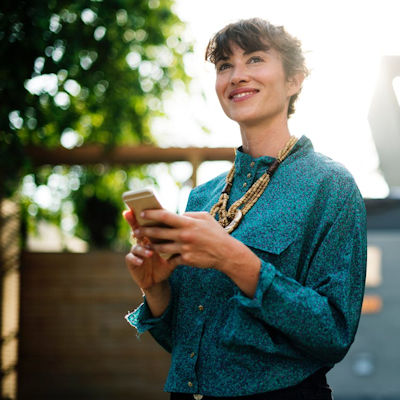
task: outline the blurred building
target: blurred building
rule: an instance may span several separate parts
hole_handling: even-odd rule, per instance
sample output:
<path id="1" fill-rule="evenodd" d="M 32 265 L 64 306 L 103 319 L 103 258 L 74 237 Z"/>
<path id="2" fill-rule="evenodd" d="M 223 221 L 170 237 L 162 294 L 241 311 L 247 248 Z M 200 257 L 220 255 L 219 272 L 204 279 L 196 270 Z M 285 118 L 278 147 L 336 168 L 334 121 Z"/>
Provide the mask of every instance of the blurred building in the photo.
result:
<path id="1" fill-rule="evenodd" d="M 383 199 L 366 199 L 368 226 L 368 270 L 363 311 L 358 332 L 354 343 L 345 359 L 328 374 L 329 381 L 333 387 L 336 400 L 376 399 L 395 400 L 400 399 L 400 240 L 400 107 L 395 94 L 393 84 L 395 78 L 400 76 L 400 56 L 388 56 L 383 58 L 379 77 L 369 113 L 369 121 L 380 160 L 380 168 L 390 188 L 389 198 Z"/>

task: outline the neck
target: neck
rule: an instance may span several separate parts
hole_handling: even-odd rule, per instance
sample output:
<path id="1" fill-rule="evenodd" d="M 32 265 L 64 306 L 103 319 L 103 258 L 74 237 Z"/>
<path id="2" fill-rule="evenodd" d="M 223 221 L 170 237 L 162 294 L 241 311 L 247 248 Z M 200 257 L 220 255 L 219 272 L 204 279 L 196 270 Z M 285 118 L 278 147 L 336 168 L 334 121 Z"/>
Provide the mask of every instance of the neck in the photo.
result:
<path id="1" fill-rule="evenodd" d="M 266 126 L 262 127 L 258 126 L 240 126 L 242 141 L 242 147 L 244 152 L 255 158 L 262 156 L 266 156 L 277 157 L 278 153 L 284 146 L 290 138 L 290 134 L 286 119 L 283 123 L 273 126 Z"/>

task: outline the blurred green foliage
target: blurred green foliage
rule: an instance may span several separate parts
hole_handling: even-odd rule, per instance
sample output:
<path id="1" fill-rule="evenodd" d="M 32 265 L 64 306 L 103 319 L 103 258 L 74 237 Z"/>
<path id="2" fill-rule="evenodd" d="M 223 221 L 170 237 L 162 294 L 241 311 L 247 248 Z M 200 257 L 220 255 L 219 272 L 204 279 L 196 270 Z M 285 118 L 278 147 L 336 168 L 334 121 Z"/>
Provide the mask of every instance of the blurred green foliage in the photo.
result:
<path id="1" fill-rule="evenodd" d="M 172 90 L 175 82 L 188 83 L 183 61 L 184 55 L 191 51 L 191 44 L 183 40 L 184 25 L 172 11 L 173 0 L 116 0 L 112 1 L 92 0 L 25 0 L 3 0 L 0 5 L 0 197 L 10 196 L 20 187 L 22 176 L 28 188 L 22 189 L 22 201 L 28 214 L 37 219 L 44 218 L 62 225 L 64 208 L 69 209 L 69 216 L 79 216 L 72 230 L 96 246 L 107 246 L 117 233 L 116 223 L 111 221 L 121 209 L 120 195 L 133 177 L 146 178 L 145 168 L 128 168 L 125 172 L 103 166 L 86 168 L 49 167 L 33 168 L 24 152 L 25 145 L 37 145 L 51 148 L 62 145 L 68 149 L 90 143 L 100 143 L 107 147 L 126 144 L 153 143 L 150 128 L 151 117 L 163 115 L 162 96 Z M 106 223 L 103 237 L 97 237 L 99 214 Z M 55 198 L 46 203 L 46 194 Z M 27 226 L 36 224 L 28 221 Z"/>

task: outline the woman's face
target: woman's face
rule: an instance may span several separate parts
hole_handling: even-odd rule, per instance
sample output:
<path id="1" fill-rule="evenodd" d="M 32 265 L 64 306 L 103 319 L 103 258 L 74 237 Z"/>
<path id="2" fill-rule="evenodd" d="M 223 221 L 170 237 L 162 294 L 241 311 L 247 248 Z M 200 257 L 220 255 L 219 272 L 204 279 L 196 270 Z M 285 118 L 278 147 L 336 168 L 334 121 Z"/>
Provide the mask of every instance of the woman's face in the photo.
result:
<path id="1" fill-rule="evenodd" d="M 287 110 L 290 97 L 300 89 L 291 79 L 287 80 L 279 53 L 275 49 L 262 50 L 248 53 L 233 43 L 231 47 L 232 53 L 229 57 L 216 63 L 216 92 L 222 107 L 227 116 L 242 126 L 251 126 L 273 122 L 277 117 L 287 119 Z"/>

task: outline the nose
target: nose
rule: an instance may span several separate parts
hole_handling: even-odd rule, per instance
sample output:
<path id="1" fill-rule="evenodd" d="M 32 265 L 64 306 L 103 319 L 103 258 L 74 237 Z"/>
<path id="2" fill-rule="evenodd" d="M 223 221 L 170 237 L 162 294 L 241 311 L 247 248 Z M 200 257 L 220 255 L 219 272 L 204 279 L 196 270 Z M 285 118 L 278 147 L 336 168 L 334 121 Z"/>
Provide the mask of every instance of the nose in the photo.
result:
<path id="1" fill-rule="evenodd" d="M 241 83 L 248 82 L 249 79 L 245 66 L 240 65 L 236 65 L 232 70 L 230 80 L 232 87 Z"/>

